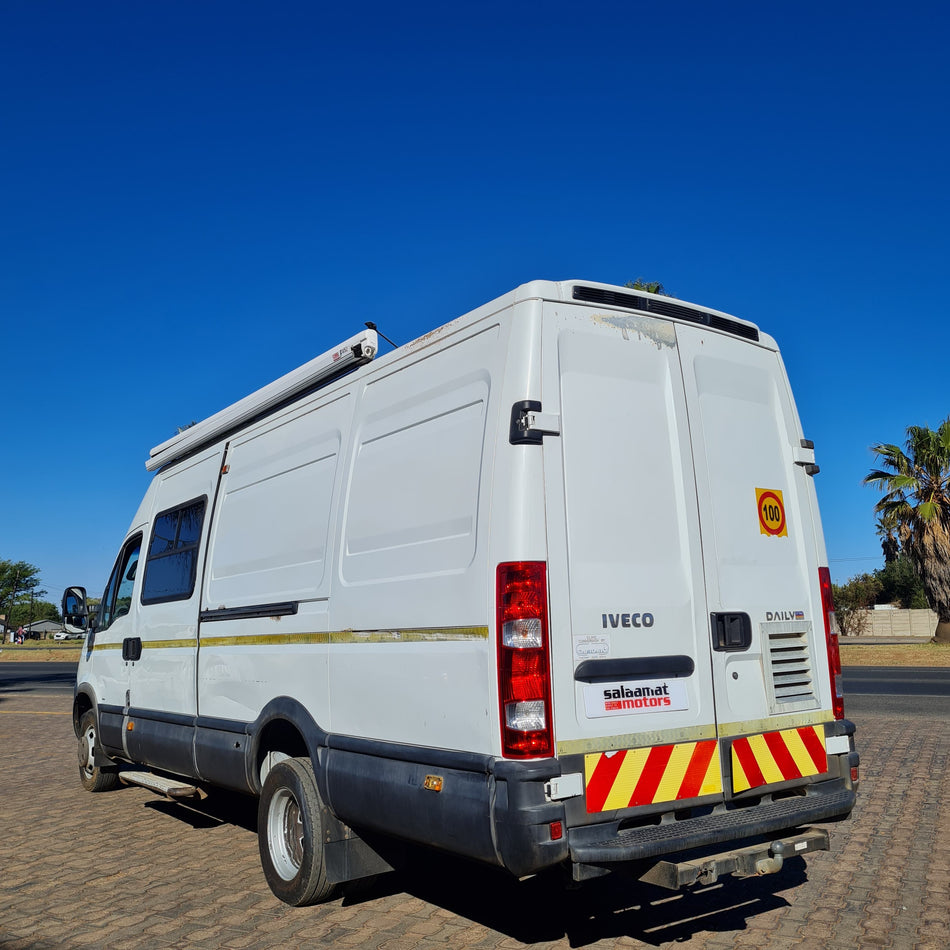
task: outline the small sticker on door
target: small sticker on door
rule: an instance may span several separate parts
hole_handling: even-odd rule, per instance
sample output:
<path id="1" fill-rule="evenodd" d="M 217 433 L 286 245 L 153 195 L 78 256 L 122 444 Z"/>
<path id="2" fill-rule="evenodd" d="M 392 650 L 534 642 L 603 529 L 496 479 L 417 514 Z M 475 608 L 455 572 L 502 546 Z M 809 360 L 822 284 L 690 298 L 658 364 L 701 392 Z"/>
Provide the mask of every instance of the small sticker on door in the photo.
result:
<path id="1" fill-rule="evenodd" d="M 778 489 L 769 489 L 755 488 L 756 501 L 761 534 L 774 537 L 788 537 L 786 514 L 782 491 Z"/>
<path id="2" fill-rule="evenodd" d="M 595 658 L 604 658 L 610 656 L 610 634 L 592 634 L 581 636 L 573 636 L 573 642 L 575 659 L 580 660 Z"/>

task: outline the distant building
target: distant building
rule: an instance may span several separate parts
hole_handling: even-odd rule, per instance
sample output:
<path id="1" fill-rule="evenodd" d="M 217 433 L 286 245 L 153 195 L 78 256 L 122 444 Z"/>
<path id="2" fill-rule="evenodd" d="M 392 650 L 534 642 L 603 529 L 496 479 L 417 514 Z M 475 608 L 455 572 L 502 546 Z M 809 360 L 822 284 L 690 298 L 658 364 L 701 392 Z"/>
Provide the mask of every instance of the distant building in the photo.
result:
<path id="1" fill-rule="evenodd" d="M 31 624 L 10 624 L 4 621 L 0 621 L 0 643 L 7 642 L 12 643 L 18 631 L 22 629 L 27 639 L 49 639 L 64 628 L 61 621 L 41 620 L 43 621 L 35 621 Z"/>
<path id="2" fill-rule="evenodd" d="M 43 620 L 23 625 L 23 629 L 29 639 L 42 639 L 51 638 L 55 633 L 59 632 L 64 628 L 60 621 Z"/>

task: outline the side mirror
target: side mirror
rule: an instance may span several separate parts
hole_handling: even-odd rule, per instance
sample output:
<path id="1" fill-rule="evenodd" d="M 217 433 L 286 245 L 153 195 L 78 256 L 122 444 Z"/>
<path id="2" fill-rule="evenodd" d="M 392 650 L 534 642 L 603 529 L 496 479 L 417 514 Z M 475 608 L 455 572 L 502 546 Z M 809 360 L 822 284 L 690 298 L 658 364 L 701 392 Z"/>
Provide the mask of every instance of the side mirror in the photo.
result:
<path id="1" fill-rule="evenodd" d="M 82 587 L 69 587 L 64 592 L 62 602 L 63 623 L 65 627 L 71 628 L 73 632 L 81 632 L 86 630 L 88 611 L 86 600 L 86 590 Z"/>

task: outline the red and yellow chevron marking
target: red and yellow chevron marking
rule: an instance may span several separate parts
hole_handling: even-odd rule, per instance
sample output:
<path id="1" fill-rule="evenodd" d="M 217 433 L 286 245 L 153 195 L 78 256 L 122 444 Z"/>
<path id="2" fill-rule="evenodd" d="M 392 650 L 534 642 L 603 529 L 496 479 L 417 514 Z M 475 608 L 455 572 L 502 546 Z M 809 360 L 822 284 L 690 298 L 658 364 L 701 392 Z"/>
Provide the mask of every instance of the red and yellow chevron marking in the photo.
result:
<path id="1" fill-rule="evenodd" d="M 719 750 L 717 740 L 695 742 L 585 755 L 586 802 L 587 812 L 593 813 L 648 804 L 694 798 L 723 792 Z"/>
<path id="2" fill-rule="evenodd" d="M 732 790 L 736 793 L 760 786 L 823 773 L 827 770 L 824 730 L 823 725 L 790 729 L 745 737 L 732 741 Z"/>

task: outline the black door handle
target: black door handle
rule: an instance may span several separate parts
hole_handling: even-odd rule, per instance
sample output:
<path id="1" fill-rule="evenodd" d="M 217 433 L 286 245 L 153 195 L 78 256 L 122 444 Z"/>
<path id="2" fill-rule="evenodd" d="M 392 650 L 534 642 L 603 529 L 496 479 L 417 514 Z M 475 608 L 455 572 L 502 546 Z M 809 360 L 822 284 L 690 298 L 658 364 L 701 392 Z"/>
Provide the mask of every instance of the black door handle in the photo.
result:
<path id="1" fill-rule="evenodd" d="M 711 619 L 713 650 L 721 652 L 741 652 L 749 649 L 752 641 L 752 626 L 749 614 L 736 612 L 737 613 L 711 613 Z"/>

